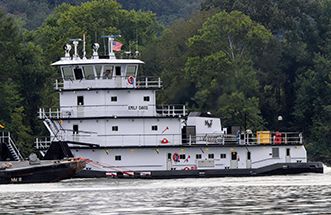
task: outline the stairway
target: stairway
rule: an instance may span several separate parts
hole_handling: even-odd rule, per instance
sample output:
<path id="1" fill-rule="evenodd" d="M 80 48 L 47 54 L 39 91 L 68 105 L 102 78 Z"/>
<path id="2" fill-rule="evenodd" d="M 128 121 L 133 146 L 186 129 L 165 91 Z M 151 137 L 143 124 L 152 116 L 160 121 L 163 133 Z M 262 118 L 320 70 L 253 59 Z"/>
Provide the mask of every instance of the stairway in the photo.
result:
<path id="1" fill-rule="evenodd" d="M 2 132 L 1 134 L 0 143 L 2 143 L 6 145 L 9 152 L 12 158 L 16 161 L 23 161 L 24 159 L 23 157 L 16 146 L 16 145 L 12 139 L 10 135 L 10 132 Z"/>

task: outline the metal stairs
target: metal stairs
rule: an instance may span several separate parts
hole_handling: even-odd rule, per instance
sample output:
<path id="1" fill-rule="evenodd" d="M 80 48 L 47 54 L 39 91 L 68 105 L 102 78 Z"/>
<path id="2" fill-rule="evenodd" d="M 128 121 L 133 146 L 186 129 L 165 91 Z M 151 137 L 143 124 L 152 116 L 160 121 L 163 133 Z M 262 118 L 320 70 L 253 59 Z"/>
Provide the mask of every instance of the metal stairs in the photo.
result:
<path id="1" fill-rule="evenodd" d="M 6 144 L 8 150 L 10 154 L 15 161 L 23 161 L 24 159 L 23 157 L 16 146 L 16 145 L 11 137 L 10 132 L 1 132 L 0 143 L 5 144 Z"/>

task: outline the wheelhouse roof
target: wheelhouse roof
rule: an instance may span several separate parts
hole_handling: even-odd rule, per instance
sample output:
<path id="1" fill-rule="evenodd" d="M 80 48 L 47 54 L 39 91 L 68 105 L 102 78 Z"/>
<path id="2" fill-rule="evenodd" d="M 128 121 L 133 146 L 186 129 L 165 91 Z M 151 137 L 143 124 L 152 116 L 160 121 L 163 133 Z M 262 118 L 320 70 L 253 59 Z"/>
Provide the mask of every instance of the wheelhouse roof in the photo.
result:
<path id="1" fill-rule="evenodd" d="M 53 66 L 57 66 L 76 65 L 86 65 L 105 64 L 144 64 L 144 62 L 140 60 L 134 59 L 64 59 L 60 60 L 51 64 Z"/>

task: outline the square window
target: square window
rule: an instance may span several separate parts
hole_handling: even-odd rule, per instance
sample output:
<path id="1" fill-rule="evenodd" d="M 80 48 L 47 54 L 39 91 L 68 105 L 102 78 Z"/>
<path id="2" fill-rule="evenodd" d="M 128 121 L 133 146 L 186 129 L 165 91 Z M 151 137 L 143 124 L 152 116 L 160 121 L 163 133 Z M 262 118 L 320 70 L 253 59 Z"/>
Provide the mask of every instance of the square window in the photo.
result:
<path id="1" fill-rule="evenodd" d="M 144 102 L 145 101 L 149 102 L 150 101 L 150 97 L 148 96 L 144 96 L 143 100 L 144 98 Z"/>
<path id="2" fill-rule="evenodd" d="M 120 161 L 121 159 L 121 155 L 116 155 L 115 158 L 116 161 Z"/>
<path id="3" fill-rule="evenodd" d="M 117 96 L 112 96 L 111 99 L 112 102 L 117 102 Z"/>
<path id="4" fill-rule="evenodd" d="M 186 159 L 186 155 L 184 154 L 180 154 L 180 159 Z"/>
<path id="5" fill-rule="evenodd" d="M 200 154 L 196 154 L 196 159 L 202 159 L 202 155 Z"/>
<path id="6" fill-rule="evenodd" d="M 210 159 L 214 159 L 214 154 L 208 154 L 208 158 Z"/>
<path id="7" fill-rule="evenodd" d="M 152 127 L 152 131 L 157 131 L 158 130 L 158 126 L 157 125 L 153 125 Z"/>
<path id="8" fill-rule="evenodd" d="M 118 126 L 112 126 L 112 131 L 118 131 Z"/>
<path id="9" fill-rule="evenodd" d="M 220 154 L 220 158 L 223 159 L 227 158 L 226 157 L 226 154 Z"/>

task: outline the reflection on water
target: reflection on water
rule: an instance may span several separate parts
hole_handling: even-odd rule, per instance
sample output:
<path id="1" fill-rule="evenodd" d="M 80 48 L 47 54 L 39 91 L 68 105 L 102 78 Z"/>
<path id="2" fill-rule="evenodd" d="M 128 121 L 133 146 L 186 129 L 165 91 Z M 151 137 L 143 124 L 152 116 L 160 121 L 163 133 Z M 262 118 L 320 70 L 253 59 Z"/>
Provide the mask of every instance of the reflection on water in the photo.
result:
<path id="1" fill-rule="evenodd" d="M 292 176 L 252 177 L 228 178 L 194 179 L 152 180 L 140 180 L 90 179 L 76 179 L 64 181 L 60 183 L 44 184 L 12 185 L 0 185 L 0 214 L 119 214 L 241 214 L 259 213 L 268 214 L 331 214 L 331 171 L 328 167 L 325 174 L 312 174 Z"/>

